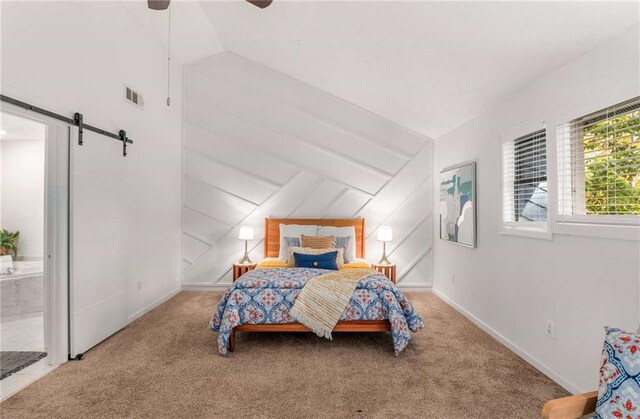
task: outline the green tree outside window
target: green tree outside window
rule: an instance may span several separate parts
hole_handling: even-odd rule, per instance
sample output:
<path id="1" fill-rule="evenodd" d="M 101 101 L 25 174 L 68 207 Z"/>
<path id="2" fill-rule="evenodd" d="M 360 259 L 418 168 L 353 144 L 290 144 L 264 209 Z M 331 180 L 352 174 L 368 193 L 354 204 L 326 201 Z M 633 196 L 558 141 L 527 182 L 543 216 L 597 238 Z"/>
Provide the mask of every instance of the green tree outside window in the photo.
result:
<path id="1" fill-rule="evenodd" d="M 585 125 L 583 132 L 585 172 L 585 195 L 586 213 L 596 215 L 640 215 L 640 109 L 632 112 L 606 119 L 601 122 Z"/>

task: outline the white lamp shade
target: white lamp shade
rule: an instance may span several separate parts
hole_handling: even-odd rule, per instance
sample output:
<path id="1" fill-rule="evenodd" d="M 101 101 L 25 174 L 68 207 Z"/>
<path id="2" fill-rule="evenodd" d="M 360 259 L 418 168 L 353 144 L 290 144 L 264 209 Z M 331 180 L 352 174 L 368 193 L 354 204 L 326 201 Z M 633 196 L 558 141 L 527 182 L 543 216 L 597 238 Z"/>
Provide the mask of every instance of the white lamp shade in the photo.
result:
<path id="1" fill-rule="evenodd" d="M 392 241 L 392 231 L 391 227 L 387 226 L 382 226 L 378 228 L 377 239 L 379 241 L 385 242 L 389 242 Z"/>
<path id="2" fill-rule="evenodd" d="M 239 233 L 238 239 L 241 240 L 252 240 L 254 239 L 254 235 L 253 228 L 249 227 L 241 227 Z"/>

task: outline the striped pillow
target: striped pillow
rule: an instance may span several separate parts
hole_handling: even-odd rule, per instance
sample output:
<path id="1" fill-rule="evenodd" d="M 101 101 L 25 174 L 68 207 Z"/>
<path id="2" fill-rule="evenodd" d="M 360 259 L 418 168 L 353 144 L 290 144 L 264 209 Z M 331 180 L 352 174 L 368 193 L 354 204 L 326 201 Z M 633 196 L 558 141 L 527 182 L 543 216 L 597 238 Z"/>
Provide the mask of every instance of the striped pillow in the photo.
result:
<path id="1" fill-rule="evenodd" d="M 335 248 L 336 240 L 334 236 L 307 236 L 303 234 L 301 237 L 301 247 L 316 249 L 326 249 Z"/>

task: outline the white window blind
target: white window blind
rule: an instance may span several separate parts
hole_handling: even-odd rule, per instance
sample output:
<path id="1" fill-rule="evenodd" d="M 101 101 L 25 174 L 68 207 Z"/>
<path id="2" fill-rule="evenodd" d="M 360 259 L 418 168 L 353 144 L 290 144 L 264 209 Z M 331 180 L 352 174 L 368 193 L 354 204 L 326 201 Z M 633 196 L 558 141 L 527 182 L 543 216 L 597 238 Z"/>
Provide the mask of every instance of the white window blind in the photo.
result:
<path id="1" fill-rule="evenodd" d="M 503 228 L 522 228 L 542 230 L 547 230 L 547 169 L 546 130 L 542 129 L 503 143 Z"/>
<path id="2" fill-rule="evenodd" d="M 565 221 L 625 223 L 640 218 L 640 158 L 640 96 L 633 99 L 571 121 L 557 128 L 559 200 L 559 220 Z"/>

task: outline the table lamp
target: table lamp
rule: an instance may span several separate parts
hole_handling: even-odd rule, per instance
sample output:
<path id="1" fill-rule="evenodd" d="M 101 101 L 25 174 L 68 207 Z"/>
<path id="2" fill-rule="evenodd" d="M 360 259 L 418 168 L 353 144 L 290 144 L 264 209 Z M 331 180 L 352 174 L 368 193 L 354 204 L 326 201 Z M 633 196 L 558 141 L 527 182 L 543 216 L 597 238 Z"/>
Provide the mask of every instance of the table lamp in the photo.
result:
<path id="1" fill-rule="evenodd" d="M 245 240 L 245 253 L 243 258 L 238 262 L 241 264 L 250 264 L 254 263 L 250 260 L 248 253 L 248 241 L 254 239 L 254 235 L 253 228 L 249 227 L 241 227 L 239 233 L 238 240 Z"/>
<path id="2" fill-rule="evenodd" d="M 378 264 L 383 265 L 391 265 L 391 263 L 388 259 L 386 253 L 386 242 L 392 241 L 392 231 L 391 227 L 387 226 L 380 226 L 378 229 L 377 240 L 383 242 L 383 253 L 382 257 L 378 263 Z"/>

